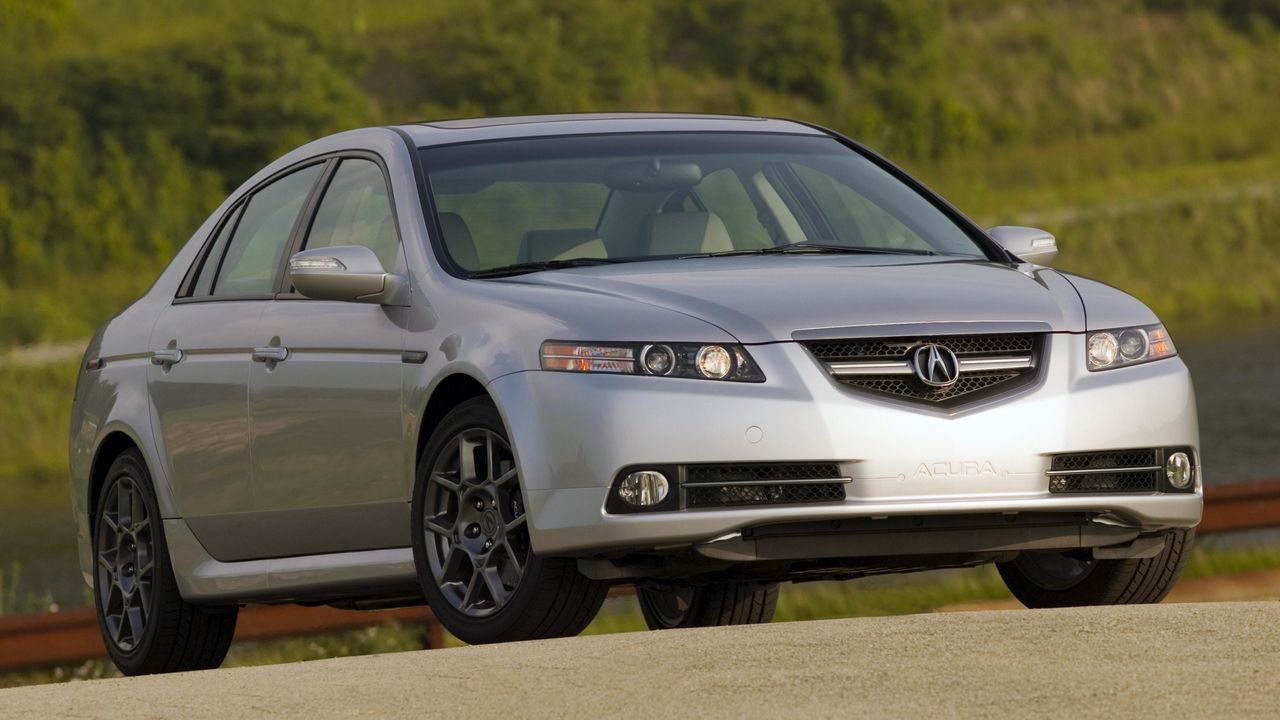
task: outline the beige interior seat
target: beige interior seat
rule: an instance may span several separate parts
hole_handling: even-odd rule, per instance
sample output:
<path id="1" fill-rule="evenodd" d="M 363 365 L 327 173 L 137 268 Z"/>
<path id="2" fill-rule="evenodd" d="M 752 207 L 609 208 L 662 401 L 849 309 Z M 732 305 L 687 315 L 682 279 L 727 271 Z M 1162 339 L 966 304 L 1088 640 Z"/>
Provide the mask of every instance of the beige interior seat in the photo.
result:
<path id="1" fill-rule="evenodd" d="M 734 249 L 730 236 L 722 220 L 714 212 L 672 212 L 648 215 L 643 223 L 641 233 L 649 255 L 682 255 L 729 251 Z"/>
<path id="2" fill-rule="evenodd" d="M 608 258 L 607 251 L 596 230 L 589 228 L 575 229 L 531 230 L 524 233 L 518 252 L 517 262 L 541 262 L 577 258 Z"/>
<path id="3" fill-rule="evenodd" d="M 459 265 L 468 270 L 479 270 L 481 266 L 475 244 L 471 232 L 462 217 L 455 213 L 446 212 L 438 214 L 444 243 L 450 255 Z"/>

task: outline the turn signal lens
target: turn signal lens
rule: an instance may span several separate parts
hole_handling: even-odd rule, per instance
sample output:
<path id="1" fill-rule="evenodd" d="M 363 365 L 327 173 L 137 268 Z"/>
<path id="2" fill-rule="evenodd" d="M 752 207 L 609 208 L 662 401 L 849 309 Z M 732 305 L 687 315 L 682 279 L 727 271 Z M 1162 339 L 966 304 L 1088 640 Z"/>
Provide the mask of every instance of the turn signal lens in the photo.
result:
<path id="1" fill-rule="evenodd" d="M 634 351 L 628 347 L 593 345 L 545 344 L 542 348 L 542 369 L 578 372 L 635 373 Z"/>
<path id="2" fill-rule="evenodd" d="M 338 272 L 345 271 L 348 267 L 337 258 L 329 256 L 304 256 L 291 258 L 289 264 L 291 271 L 307 271 Z"/>
<path id="3" fill-rule="evenodd" d="M 1125 328 L 1090 333 L 1087 338 L 1087 365 L 1089 370 L 1097 371 L 1137 364 L 1176 355 L 1176 351 L 1166 329 L 1161 325 Z"/>

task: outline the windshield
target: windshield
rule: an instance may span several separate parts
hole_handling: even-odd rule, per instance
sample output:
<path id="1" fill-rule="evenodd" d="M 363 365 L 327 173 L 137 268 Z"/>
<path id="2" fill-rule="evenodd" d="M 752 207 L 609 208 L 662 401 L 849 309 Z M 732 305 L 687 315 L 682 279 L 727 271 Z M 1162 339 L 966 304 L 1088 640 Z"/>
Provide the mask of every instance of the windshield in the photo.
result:
<path id="1" fill-rule="evenodd" d="M 443 239 L 442 248 L 458 266 L 472 273 L 500 274 L 504 271 L 587 264 L 783 251 L 904 253 L 986 258 L 984 251 L 970 235 L 927 199 L 868 159 L 829 137 L 763 134 L 657 133 L 523 139 L 423 148 L 422 153 Z"/>

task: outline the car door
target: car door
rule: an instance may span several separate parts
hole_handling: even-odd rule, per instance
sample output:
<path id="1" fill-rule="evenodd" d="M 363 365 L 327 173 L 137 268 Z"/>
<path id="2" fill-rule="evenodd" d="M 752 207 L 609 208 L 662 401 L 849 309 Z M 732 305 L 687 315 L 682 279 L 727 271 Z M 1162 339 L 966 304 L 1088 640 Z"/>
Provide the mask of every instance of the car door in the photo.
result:
<path id="1" fill-rule="evenodd" d="M 410 537 L 408 501 L 411 480 L 406 469 L 401 389 L 406 309 L 372 304 L 308 299 L 286 290 L 264 310 L 258 326 L 257 353 L 250 374 L 250 411 L 254 489 L 264 550 L 280 556 L 407 546 Z M 388 187 L 381 165 L 370 157 L 343 157 L 331 169 L 311 221 L 295 250 L 357 244 L 371 248 L 388 271 L 402 271 L 403 256 Z"/>
<path id="2" fill-rule="evenodd" d="M 261 187 L 226 213 L 171 306 L 162 312 L 152 330 L 148 385 L 155 412 L 158 445 L 163 449 L 177 504 L 195 535 L 216 559 L 235 560 L 254 554 L 240 532 L 254 511 L 249 442 L 248 389 L 251 349 L 256 339 L 259 317 L 272 300 L 278 266 L 308 195 L 321 173 L 322 165 L 317 164 L 288 173 Z"/>

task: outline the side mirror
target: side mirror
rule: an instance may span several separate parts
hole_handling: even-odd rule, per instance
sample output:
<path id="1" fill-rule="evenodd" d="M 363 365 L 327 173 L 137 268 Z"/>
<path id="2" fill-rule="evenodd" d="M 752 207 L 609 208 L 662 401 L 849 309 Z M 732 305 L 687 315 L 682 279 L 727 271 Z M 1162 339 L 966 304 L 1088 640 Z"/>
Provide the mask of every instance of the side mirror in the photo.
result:
<path id="1" fill-rule="evenodd" d="M 299 293 L 313 299 L 368 303 L 384 305 L 408 305 L 408 282 L 404 276 L 387 272 L 371 249 L 361 246 L 337 246 L 302 251 L 292 256 L 289 262 L 289 279 Z"/>
<path id="2" fill-rule="evenodd" d="M 987 234 L 1005 249 L 1026 262 L 1047 266 L 1051 266 L 1058 255 L 1055 236 L 1045 231 L 1035 228 L 1015 226 L 997 226 L 989 229 Z"/>

